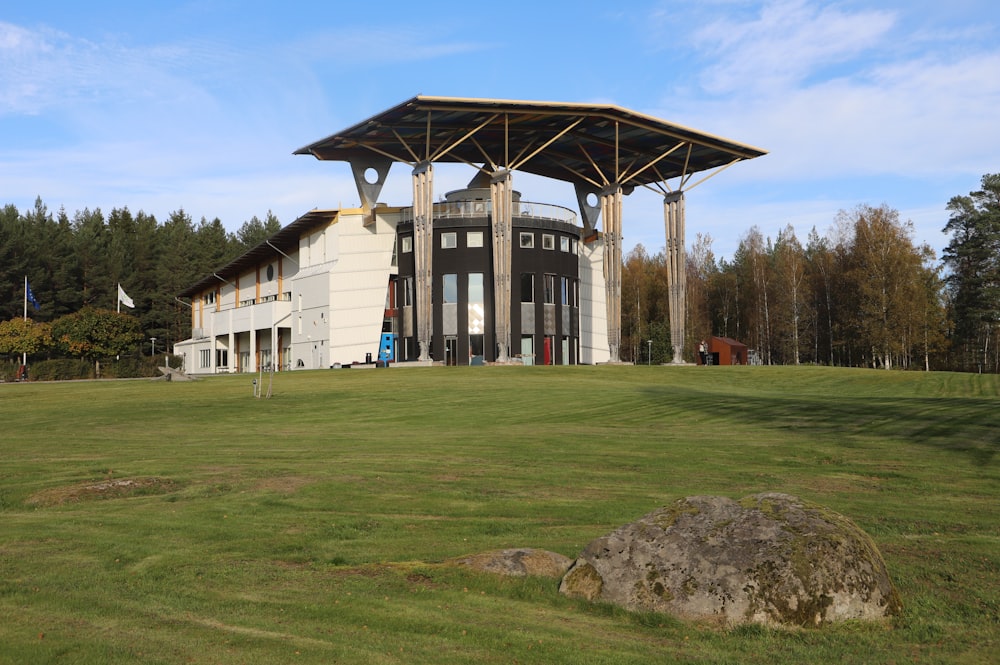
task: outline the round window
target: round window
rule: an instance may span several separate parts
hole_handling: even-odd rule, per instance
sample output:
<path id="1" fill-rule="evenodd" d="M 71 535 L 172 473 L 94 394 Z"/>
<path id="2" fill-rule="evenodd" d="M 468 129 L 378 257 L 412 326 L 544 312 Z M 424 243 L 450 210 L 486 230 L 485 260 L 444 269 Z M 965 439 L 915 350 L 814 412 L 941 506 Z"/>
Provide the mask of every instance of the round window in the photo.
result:
<path id="1" fill-rule="evenodd" d="M 266 272 L 267 278 L 268 281 L 273 280 L 274 274 L 274 269 L 273 265 L 269 265 Z"/>

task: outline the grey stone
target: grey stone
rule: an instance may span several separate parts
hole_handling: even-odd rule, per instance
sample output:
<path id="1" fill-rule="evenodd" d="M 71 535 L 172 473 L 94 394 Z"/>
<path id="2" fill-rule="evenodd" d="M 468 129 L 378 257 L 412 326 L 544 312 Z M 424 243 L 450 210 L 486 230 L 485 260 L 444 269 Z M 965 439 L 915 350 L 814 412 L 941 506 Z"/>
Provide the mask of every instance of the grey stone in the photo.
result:
<path id="1" fill-rule="evenodd" d="M 616 604 L 631 610 L 660 612 L 687 619 L 711 619 L 727 625 L 746 624 L 815 626 L 848 619 L 877 620 L 899 612 L 902 606 L 880 554 L 871 538 L 845 516 L 786 494 L 764 492 L 736 501 L 724 497 L 698 496 L 681 499 L 590 543 L 561 581 L 560 590 L 567 595 Z"/>
<path id="2" fill-rule="evenodd" d="M 513 548 L 482 553 L 456 559 L 454 563 L 482 571 L 501 575 L 521 577 L 526 576 L 543 576 L 558 579 L 562 577 L 573 563 L 572 559 L 557 553 L 539 549 L 527 548 Z"/>

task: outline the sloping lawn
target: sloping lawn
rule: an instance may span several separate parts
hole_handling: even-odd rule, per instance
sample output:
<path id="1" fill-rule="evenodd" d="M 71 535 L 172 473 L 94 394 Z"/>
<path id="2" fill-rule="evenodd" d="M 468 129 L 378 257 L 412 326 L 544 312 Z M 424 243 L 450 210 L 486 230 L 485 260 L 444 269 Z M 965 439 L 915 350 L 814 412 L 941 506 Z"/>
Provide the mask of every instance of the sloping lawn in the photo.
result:
<path id="1" fill-rule="evenodd" d="M 995 663 L 1000 646 L 1000 384 L 997 376 L 810 368 L 601 367 L 437 368 L 295 372 L 275 376 L 271 400 L 254 399 L 250 376 L 226 376 L 185 383 L 130 381 L 0 384 L 0 663 L 805 663 Z M 499 548 L 529 546 L 576 556 L 590 540 L 677 498 L 703 493 L 740 497 L 763 491 L 784 491 L 840 511 L 870 533 L 883 553 L 906 607 L 902 616 L 886 625 L 847 624 L 811 630 L 720 629 L 563 598 L 552 579 L 499 579 L 443 564 L 450 558 Z"/>

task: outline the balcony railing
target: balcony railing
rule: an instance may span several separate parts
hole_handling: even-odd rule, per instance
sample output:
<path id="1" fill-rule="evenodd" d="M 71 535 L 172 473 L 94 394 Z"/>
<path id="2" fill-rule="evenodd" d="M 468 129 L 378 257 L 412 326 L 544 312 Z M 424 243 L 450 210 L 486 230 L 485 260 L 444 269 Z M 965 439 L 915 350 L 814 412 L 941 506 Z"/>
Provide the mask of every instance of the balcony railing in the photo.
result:
<path id="1" fill-rule="evenodd" d="M 552 204 L 518 201 L 513 203 L 512 216 L 552 220 L 576 225 L 576 214 L 570 209 Z M 450 201 L 435 203 L 433 207 L 433 215 L 435 219 L 484 217 L 492 213 L 492 205 L 490 201 L 476 200 L 474 201 Z M 413 221 L 413 208 L 405 208 L 402 212 L 402 221 Z"/>

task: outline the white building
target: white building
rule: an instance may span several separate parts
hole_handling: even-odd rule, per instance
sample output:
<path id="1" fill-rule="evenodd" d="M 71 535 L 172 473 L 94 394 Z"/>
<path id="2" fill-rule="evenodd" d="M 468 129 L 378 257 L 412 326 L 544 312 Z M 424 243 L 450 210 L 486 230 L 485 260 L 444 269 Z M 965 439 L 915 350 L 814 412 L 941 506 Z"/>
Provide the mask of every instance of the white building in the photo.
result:
<path id="1" fill-rule="evenodd" d="M 611 105 L 558 103 L 418 96 L 345 130 L 302 148 L 295 153 L 350 164 L 362 204 L 360 209 L 313 211 L 180 294 L 192 299 L 192 338 L 174 346 L 189 373 L 239 372 L 274 366 L 278 369 L 319 368 L 370 361 L 403 362 L 562 364 L 618 362 L 620 348 L 623 199 L 641 188 L 662 193 L 667 255 L 670 327 L 675 363 L 685 362 L 685 192 L 739 161 L 760 157 L 766 151 Z M 581 216 L 558 206 L 522 201 L 512 182 L 518 170 L 573 184 Z M 414 199 L 411 206 L 390 208 L 376 202 L 393 163 L 410 165 Z M 446 194 L 444 202 L 434 203 L 434 163 L 464 163 L 477 172 L 467 188 Z M 710 171 L 692 184 L 693 174 Z"/>
<path id="2" fill-rule="evenodd" d="M 175 345 L 173 353 L 183 357 L 185 370 L 191 374 L 252 372 L 273 367 L 277 370 L 310 369 L 383 361 L 389 364 L 419 360 L 413 302 L 412 208 L 378 206 L 371 214 L 359 209 L 313 210 L 254 248 L 181 292 L 192 301 L 192 337 Z M 512 308 L 519 333 L 519 346 L 511 361 L 524 364 L 571 364 L 604 362 L 608 359 L 602 262 L 603 248 L 598 236 L 585 242 L 572 212 L 555 206 L 523 203 L 513 223 L 522 240 L 514 254 L 523 281 L 533 285 Z M 433 329 L 430 356 L 435 361 L 453 365 L 495 362 L 497 355 L 491 334 L 494 296 L 488 280 L 481 279 L 481 299 L 457 287 L 459 277 L 488 274 L 492 249 L 480 240 L 489 227 L 490 203 L 469 199 L 479 190 L 471 189 L 450 193 L 447 202 L 436 205 Z M 469 234 L 477 234 L 480 241 L 467 248 Z M 566 286 L 558 289 L 557 278 Z"/>

